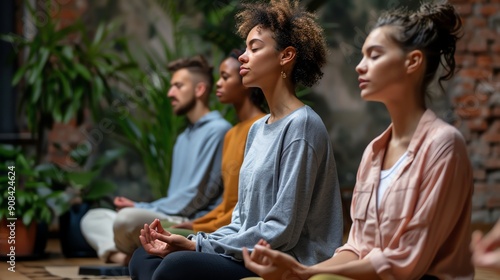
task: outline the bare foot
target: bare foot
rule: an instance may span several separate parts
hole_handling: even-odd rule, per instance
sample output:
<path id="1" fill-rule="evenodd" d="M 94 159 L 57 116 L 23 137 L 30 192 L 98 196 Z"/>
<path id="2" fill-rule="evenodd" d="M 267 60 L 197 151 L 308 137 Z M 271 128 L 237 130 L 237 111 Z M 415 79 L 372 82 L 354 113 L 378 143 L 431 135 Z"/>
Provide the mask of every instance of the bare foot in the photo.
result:
<path id="1" fill-rule="evenodd" d="M 108 256 L 107 263 L 114 263 L 119 264 L 124 266 L 128 266 L 128 262 L 130 261 L 130 256 L 126 255 L 125 253 L 119 252 L 113 252 Z"/>

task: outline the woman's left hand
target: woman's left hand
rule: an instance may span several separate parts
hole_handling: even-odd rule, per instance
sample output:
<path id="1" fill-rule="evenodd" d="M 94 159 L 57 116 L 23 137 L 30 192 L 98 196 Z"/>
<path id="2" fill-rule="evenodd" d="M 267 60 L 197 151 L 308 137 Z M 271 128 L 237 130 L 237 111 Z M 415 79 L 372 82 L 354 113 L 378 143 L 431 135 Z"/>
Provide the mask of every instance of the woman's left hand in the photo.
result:
<path id="1" fill-rule="evenodd" d="M 269 244 L 266 241 L 262 240 L 254 247 L 254 250 L 250 254 L 247 248 L 243 248 L 243 255 L 245 267 L 254 272 L 265 279 L 286 279 L 293 280 L 308 279 L 310 275 L 307 275 L 307 267 L 301 264 L 291 256 L 270 248 Z"/>

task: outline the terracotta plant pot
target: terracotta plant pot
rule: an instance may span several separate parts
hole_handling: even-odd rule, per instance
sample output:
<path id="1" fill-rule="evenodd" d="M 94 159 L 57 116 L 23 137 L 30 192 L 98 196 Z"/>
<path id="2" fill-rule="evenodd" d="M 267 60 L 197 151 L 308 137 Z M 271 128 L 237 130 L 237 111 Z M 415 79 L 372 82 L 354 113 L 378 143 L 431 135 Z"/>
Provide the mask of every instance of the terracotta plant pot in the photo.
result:
<path id="1" fill-rule="evenodd" d="M 9 221 L 3 218 L 0 222 L 0 228 L 2 229 L 0 232 L 0 255 L 9 257 L 13 255 L 17 258 L 18 257 L 30 256 L 33 255 L 34 251 L 36 237 L 37 227 L 36 223 L 33 222 L 27 227 L 23 224 L 21 220 L 13 221 Z"/>

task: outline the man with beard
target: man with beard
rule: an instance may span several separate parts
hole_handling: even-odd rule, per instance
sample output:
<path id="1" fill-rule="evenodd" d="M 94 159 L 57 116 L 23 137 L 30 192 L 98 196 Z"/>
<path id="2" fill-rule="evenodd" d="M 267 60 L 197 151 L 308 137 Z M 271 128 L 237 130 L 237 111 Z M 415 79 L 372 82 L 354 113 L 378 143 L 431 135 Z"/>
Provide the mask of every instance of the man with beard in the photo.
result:
<path id="1" fill-rule="evenodd" d="M 168 92 L 167 96 L 170 100 L 174 113 L 179 116 L 186 116 L 189 122 L 187 127 L 178 137 L 174 146 L 171 175 L 167 196 L 152 202 L 136 202 L 124 197 L 115 197 L 114 202 L 117 211 L 99 208 L 90 210 L 83 218 L 81 223 L 82 233 L 90 245 L 95 249 L 102 260 L 113 263 L 127 264 L 130 256 L 141 244 L 139 240 L 140 230 L 145 224 L 156 218 L 178 223 L 203 216 L 218 205 L 222 193 L 221 170 L 221 158 L 224 135 L 232 126 L 216 111 L 210 111 L 208 103 L 213 84 L 212 68 L 203 56 L 196 56 L 191 58 L 181 59 L 169 63 L 168 69 L 171 74 L 171 87 Z"/>

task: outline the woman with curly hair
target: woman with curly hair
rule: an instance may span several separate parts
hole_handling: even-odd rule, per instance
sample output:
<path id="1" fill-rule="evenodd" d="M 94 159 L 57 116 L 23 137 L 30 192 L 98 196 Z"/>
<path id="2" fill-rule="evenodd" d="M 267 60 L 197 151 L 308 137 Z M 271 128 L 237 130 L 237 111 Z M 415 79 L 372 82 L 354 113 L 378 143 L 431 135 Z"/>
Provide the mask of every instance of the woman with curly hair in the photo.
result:
<path id="1" fill-rule="evenodd" d="M 213 232 L 219 228 L 230 223 L 233 211 L 238 199 L 238 190 L 239 172 L 243 159 L 248 131 L 253 123 L 264 116 L 266 111 L 265 109 L 266 105 L 263 93 L 259 88 L 247 88 L 242 83 L 242 78 L 239 73 L 241 64 L 238 60 L 239 56 L 245 51 L 240 49 L 233 49 L 226 58 L 223 59 L 219 67 L 219 78 L 216 83 L 216 95 L 220 103 L 225 104 L 232 104 L 239 122 L 226 133 L 222 150 L 222 157 L 221 168 L 222 172 L 223 192 L 222 199 L 219 205 L 211 211 L 204 215 L 196 219 L 179 223 L 173 223 L 166 221 L 161 221 L 162 227 L 171 233 L 179 234 L 185 236 L 201 231 L 209 233 Z"/>
<path id="2" fill-rule="evenodd" d="M 312 276 L 325 273 L 334 274 L 355 279 L 473 279 L 474 273 L 469 250 L 471 203 L 473 187 L 472 170 L 463 137 L 457 129 L 441 120 L 425 106 L 425 94 L 429 85 L 436 75 L 439 64 L 444 68 L 438 82 L 451 78 L 455 69 L 454 51 L 461 32 L 461 20 L 452 5 L 425 3 L 414 14 L 400 9 L 382 15 L 364 43 L 362 50 L 363 58 L 356 68 L 359 78 L 362 99 L 384 103 L 393 121 L 385 132 L 371 142 L 365 151 L 358 170 L 351 208 L 352 225 L 347 243 L 338 249 L 331 258 L 317 265 L 307 266 L 298 262 L 290 256 L 274 250 L 264 240 L 255 246 L 251 254 L 244 250 L 244 257 L 246 266 L 266 279 L 285 279 L 287 275 L 294 275 L 298 279 L 308 279 Z M 339 279 L 334 276 L 315 276 L 314 279 Z"/>
<path id="3" fill-rule="evenodd" d="M 187 238 L 167 232 L 155 221 L 150 225 L 145 225 L 140 237 L 143 247 L 136 250 L 129 265 L 132 279 L 237 279 L 256 275 L 243 265 L 242 248 L 252 246 L 262 239 L 267 240 L 271 247 L 292 256 L 305 265 L 311 265 L 328 259 L 342 242 L 343 225 L 341 201 L 335 162 L 327 130 L 317 114 L 297 98 L 295 91 L 297 84 L 311 86 L 322 76 L 321 67 L 326 63 L 326 46 L 321 29 L 314 20 L 314 16 L 306 11 L 295 1 L 278 0 L 265 3 L 244 4 L 244 10 L 237 15 L 239 34 L 246 39 L 246 51 L 239 57 L 242 80 L 245 87 L 258 87 L 263 91 L 270 113 L 253 124 L 248 135 L 243 163 L 240 170 L 238 201 L 232 214 L 231 223 L 209 234 L 200 232 Z"/>

